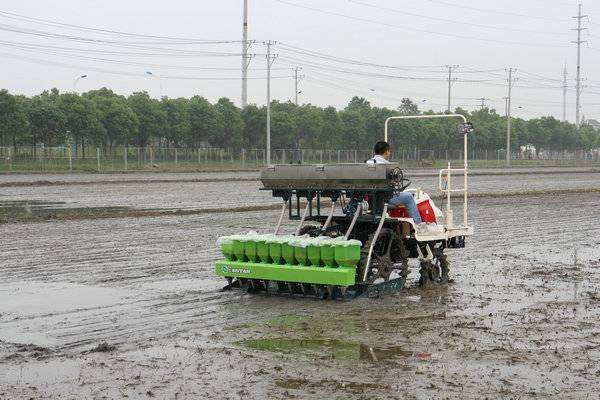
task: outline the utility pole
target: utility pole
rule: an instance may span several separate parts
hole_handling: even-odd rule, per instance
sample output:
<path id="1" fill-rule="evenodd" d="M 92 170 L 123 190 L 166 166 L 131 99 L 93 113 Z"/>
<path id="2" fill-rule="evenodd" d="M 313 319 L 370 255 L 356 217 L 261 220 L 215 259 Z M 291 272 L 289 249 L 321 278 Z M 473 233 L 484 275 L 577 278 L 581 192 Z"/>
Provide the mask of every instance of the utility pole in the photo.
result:
<path id="1" fill-rule="evenodd" d="M 563 73 L 563 106 L 562 121 L 565 122 L 567 121 L 567 96 L 568 82 L 567 77 L 568 79 L 567 70 L 567 65 L 565 62 Z"/>
<path id="2" fill-rule="evenodd" d="M 248 40 L 248 0 L 243 0 L 243 29 L 242 52 L 242 84 L 241 103 L 241 107 L 245 108 L 247 104 L 247 79 L 249 59 L 248 56 L 248 49 L 249 45 Z"/>
<path id="3" fill-rule="evenodd" d="M 490 99 L 483 97 L 481 98 L 475 99 L 481 101 L 481 104 L 479 106 L 482 110 L 487 107 L 486 106 L 485 101 L 490 100 Z"/>
<path id="4" fill-rule="evenodd" d="M 298 85 L 299 79 L 302 79 L 303 77 L 301 74 L 299 77 L 298 72 L 303 68 L 299 67 L 295 67 L 294 69 L 295 75 L 295 104 L 297 107 L 298 103 L 298 96 L 299 92 L 298 89 Z"/>
<path id="5" fill-rule="evenodd" d="M 571 43 L 577 44 L 577 59 L 576 82 L 576 126 L 579 127 L 581 123 L 580 119 L 581 99 L 581 44 L 587 42 L 581 40 L 581 32 L 588 28 L 582 28 L 582 19 L 587 17 L 587 15 L 582 15 L 582 5 L 581 2 L 578 6 L 578 15 L 572 18 L 576 18 L 579 26 L 575 29 L 573 29 L 577 31 L 577 41 Z"/>
<path id="6" fill-rule="evenodd" d="M 452 73 L 453 69 L 455 69 L 459 67 L 458 65 L 447 65 L 448 71 L 448 99 L 447 112 L 451 114 L 451 96 L 452 82 L 456 80 L 452 78 Z"/>
<path id="7" fill-rule="evenodd" d="M 516 70 L 512 68 L 508 68 L 508 95 L 506 99 L 507 130 L 506 153 L 506 166 L 510 168 L 511 162 L 511 149 L 510 145 L 511 137 L 511 107 L 513 79 L 513 72 L 516 72 Z"/>
<path id="8" fill-rule="evenodd" d="M 278 55 L 271 55 L 271 46 L 275 45 L 277 42 L 270 40 L 264 43 L 267 47 L 267 52 L 266 56 L 267 62 L 267 125 L 266 158 L 266 162 L 267 166 L 271 164 L 271 129 L 270 125 L 271 119 L 271 100 L 270 89 L 271 71 L 271 67 Z"/>

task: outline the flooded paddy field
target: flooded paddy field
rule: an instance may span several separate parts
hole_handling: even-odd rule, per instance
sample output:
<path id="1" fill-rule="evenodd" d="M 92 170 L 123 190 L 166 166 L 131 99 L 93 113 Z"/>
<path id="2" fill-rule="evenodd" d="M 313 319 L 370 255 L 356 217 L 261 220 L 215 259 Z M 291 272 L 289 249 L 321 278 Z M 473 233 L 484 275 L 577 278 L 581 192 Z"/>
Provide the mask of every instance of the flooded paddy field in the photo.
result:
<path id="1" fill-rule="evenodd" d="M 257 171 L 225 171 L 221 172 L 196 172 L 190 173 L 186 172 L 178 173 L 156 172 L 137 172 L 115 173 L 26 173 L 0 174 L 0 185 L 19 184 L 41 185 L 51 183 L 64 183 L 69 184 L 109 182 L 154 181 L 163 181 L 167 180 L 180 181 L 205 180 L 228 178 L 233 176 L 241 178 L 255 178 L 259 175 Z M 565 170 L 579 171 L 590 170 L 584 168 L 574 168 Z"/>
<path id="2" fill-rule="evenodd" d="M 38 185 L 63 183 L 69 184 L 113 182 L 148 181 L 183 181 L 206 180 L 237 177 L 242 179 L 251 178 L 258 178 L 258 169 L 254 170 L 199 172 L 133 172 L 111 173 L 0 173 L 0 187 L 12 185 Z M 539 174 L 550 174 L 600 172 L 598 167 L 514 167 L 509 169 L 503 168 L 479 168 L 471 169 L 472 173 L 493 175 L 498 174 L 525 174 L 533 172 Z M 414 176 L 423 175 L 437 175 L 439 169 L 427 168 L 420 168 L 416 169 L 405 169 L 406 173 Z"/>
<path id="3" fill-rule="evenodd" d="M 219 174 L 208 181 L 196 182 L 166 179 L 159 182 L 141 180 L 112 182 L 104 181 L 99 185 L 87 180 L 82 184 L 47 185 L 41 184 L 29 186 L 0 187 L 0 215 L 14 211 L 5 209 L 28 206 L 30 210 L 81 209 L 98 209 L 119 207 L 138 210 L 157 210 L 226 209 L 234 207 L 243 207 L 279 203 L 278 199 L 274 199 L 269 191 L 260 191 L 261 183 L 249 174 L 238 176 L 238 173 Z M 600 172 L 567 172 L 563 171 L 555 174 L 473 175 L 469 181 L 470 193 L 477 194 L 511 192 L 600 188 Z M 412 176 L 413 187 L 418 186 L 430 193 L 434 193 L 438 186 L 438 176 Z M 462 188 L 462 180 L 457 175 L 452 182 L 453 188 Z M 0 185 L 6 176 L 0 176 Z M 186 174 L 167 174 L 170 176 Z M 226 179 L 242 179 L 230 181 Z"/>
<path id="4" fill-rule="evenodd" d="M 464 249 L 450 251 L 452 283 L 430 289 L 416 288 L 417 268 L 414 264 L 407 290 L 381 298 L 346 301 L 330 301 L 218 291 L 225 283 L 213 276 L 213 262 L 220 257 L 215 242 L 220 235 L 256 230 L 267 232 L 277 219 L 277 211 L 0 224 L 0 399 L 107 398 L 324 399 L 508 399 L 593 399 L 600 390 L 600 237 L 598 192 L 530 196 L 473 198 L 470 206 L 476 232 Z M 509 189 L 596 187 L 597 175 L 576 174 L 557 177 L 475 177 L 469 182 L 475 192 Z M 141 207 L 169 205 L 157 195 L 151 202 L 138 204 L 125 196 L 99 204 Z M 242 182 L 231 197 L 218 200 L 225 204 L 239 203 L 246 183 L 249 197 L 256 196 L 258 183 Z M 202 195 L 202 186 L 180 191 L 183 201 L 207 201 Z M 50 197 L 28 192 L 9 195 L 22 200 Z M 140 201 L 152 190 L 140 185 L 135 200 Z M 229 182 L 213 189 L 222 196 L 229 189 Z M 263 202 L 270 197 L 261 193 L 251 201 Z M 161 192 L 165 197 L 179 184 Z"/>

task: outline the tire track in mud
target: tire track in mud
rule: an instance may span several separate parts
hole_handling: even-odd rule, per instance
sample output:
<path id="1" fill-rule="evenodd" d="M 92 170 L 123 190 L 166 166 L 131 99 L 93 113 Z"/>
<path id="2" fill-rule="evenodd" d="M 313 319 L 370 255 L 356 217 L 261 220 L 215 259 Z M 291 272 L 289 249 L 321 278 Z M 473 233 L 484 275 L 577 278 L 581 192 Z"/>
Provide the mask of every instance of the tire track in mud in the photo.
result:
<path id="1" fill-rule="evenodd" d="M 0 223 L 16 223 L 27 222 L 36 223 L 56 220 L 67 221 L 108 219 L 121 218 L 139 218 L 169 216 L 187 216 L 207 214 L 242 213 L 257 211 L 281 210 L 281 203 L 270 203 L 245 206 L 233 206 L 221 208 L 217 207 L 200 209 L 185 209 L 139 210 L 133 209 L 100 211 L 94 214 L 87 214 L 84 209 L 62 209 L 55 210 L 55 214 L 36 216 L 8 216 L 0 219 Z M 505 198 L 518 197 L 547 196 L 571 194 L 600 193 L 600 188 L 592 187 L 590 188 L 546 189 L 537 189 L 497 192 L 478 192 L 469 194 L 469 199 Z M 437 201 L 442 201 L 446 198 L 440 194 L 431 194 L 431 198 Z M 320 203 L 326 207 L 331 203 L 325 200 Z M 454 200 L 459 201 L 460 197 L 456 196 Z M 83 210 L 82 214 L 77 210 Z"/>
<path id="2" fill-rule="evenodd" d="M 175 240 L 164 237 L 165 224 L 145 221 L 140 229 L 131 230 L 127 222 L 119 224 L 119 229 L 113 229 L 112 224 L 93 224 L 93 230 L 83 224 L 63 223 L 51 224 L 55 229 L 37 232 L 38 237 L 48 235 L 52 238 L 45 238 L 43 248 L 36 248 L 46 255 L 22 257 L 18 250 L 6 258 L 7 268 L 0 271 L 3 280 L 8 277 L 14 282 L 34 282 L 45 281 L 73 283 L 94 286 L 123 288 L 131 291 L 133 299 L 125 302 L 117 301 L 106 307 L 72 310 L 67 313 L 53 313 L 49 315 L 29 316 L 31 321 L 39 319 L 41 324 L 27 324 L 28 330 L 49 331 L 58 339 L 57 348 L 76 349 L 106 337 L 113 341 L 131 342 L 132 335 L 136 338 L 133 342 L 144 341 L 153 336 L 165 336 L 161 332 L 168 331 L 173 335 L 173 327 L 196 326 L 206 329 L 206 321 L 221 304 L 231 301 L 231 297 L 214 292 L 223 285 L 215 281 L 208 270 L 199 272 L 198 264 L 208 265 L 218 255 L 214 244 L 216 237 L 213 233 L 208 240 L 203 233 L 209 221 L 201 225 L 192 226 L 184 220 L 184 227 L 173 221 L 169 225 L 177 231 L 186 231 L 188 238 Z M 213 280 L 210 289 L 202 288 L 207 284 L 178 293 L 177 288 L 169 289 L 174 293 L 159 291 L 149 292 L 143 288 L 146 283 L 156 284 L 164 279 L 181 278 L 181 276 L 200 282 L 204 279 Z M 13 249 L 29 249 L 32 237 L 28 229 L 24 229 L 23 236 L 8 246 Z M 52 326 L 59 323 L 49 322 L 47 326 L 42 320 L 55 320 L 66 315 L 74 323 L 63 326 Z M 14 328 L 23 322 L 2 321 Z M 61 255 L 74 253 L 79 255 L 70 259 Z M 87 235 L 95 238 L 88 240 L 77 240 Z M 120 323 L 110 321 L 116 314 Z M 234 217 L 230 217 L 231 222 L 238 222 Z M 154 230 L 149 236 L 148 229 Z M 0 251 L 7 250 L 0 246 Z"/>
<path id="3" fill-rule="evenodd" d="M 229 211 L 266 211 L 271 207 L 276 207 L 278 202 L 269 192 L 258 190 L 261 185 L 257 182 L 216 182 L 196 184 L 190 183 L 169 182 L 158 184 L 147 183 L 127 185 L 111 184 L 96 186 L 66 186 L 44 187 L 8 188 L 0 189 L 0 221 L 12 221 L 111 218 L 128 217 L 147 217 L 159 215 L 182 215 Z M 470 179 L 470 194 L 486 196 L 540 192 L 580 190 L 598 187 L 598 174 L 584 173 L 564 174 L 559 176 L 527 174 L 516 177 L 496 177 L 475 176 Z M 438 179 L 431 178 L 414 177 L 413 186 L 419 186 L 434 195 Z"/>
<path id="4" fill-rule="evenodd" d="M 52 347 L 57 350 L 80 351 L 90 345 L 105 342 L 134 346 L 175 336 L 206 335 L 230 326 L 287 312 L 294 313 L 317 308 L 341 306 L 312 301 L 249 296 L 238 293 L 221 293 L 217 291 L 222 285 L 212 274 L 212 263 L 220 253 L 214 243 L 219 235 L 272 226 L 278 217 L 276 212 L 250 212 L 241 214 L 205 215 L 183 217 L 141 218 L 132 225 L 129 219 L 43 223 L 39 225 L 10 225 L 11 240 L 0 243 L 0 252 L 4 255 L 0 278 L 5 283 L 20 285 L 27 291 L 27 282 L 54 282 L 68 292 L 72 285 L 101 289 L 108 288 L 122 291 L 122 297 L 100 301 L 98 305 L 78 306 L 76 296 L 66 310 L 42 313 L 33 311 L 8 313 L 0 317 L 0 332 L 13 332 L 14 338 L 27 331 L 51 338 Z M 495 282 L 498 298 L 504 299 L 508 304 L 495 304 L 498 310 L 525 307 L 530 301 L 517 306 L 509 304 L 516 286 L 511 276 L 533 260 L 524 257 L 502 262 L 508 269 L 489 266 L 496 256 L 509 257 L 514 246 L 529 246 L 535 250 L 542 242 L 552 242 L 554 246 L 570 247 L 574 243 L 584 243 L 599 230 L 589 217 L 597 205 L 598 196 L 593 193 L 565 193 L 555 196 L 529 196 L 520 201 L 498 198 L 480 198 L 472 202 L 471 212 L 477 232 L 464 251 L 452 250 L 455 301 L 480 301 L 482 282 Z M 51 291 L 38 293 L 40 298 L 52 299 L 55 294 Z M 577 208 L 565 208 L 564 204 L 577 204 Z M 359 300 L 350 307 L 364 307 Z M 536 252 L 544 253 L 544 246 Z M 569 226 L 568 234 L 562 231 Z"/>
<path id="5" fill-rule="evenodd" d="M 181 178 L 169 173 L 171 179 L 153 178 L 148 179 L 136 178 L 137 173 L 133 173 L 134 178 L 84 180 L 72 179 L 68 180 L 52 179 L 29 180 L 19 181 L 13 180 L 1 182 L 2 178 L 7 175 L 0 174 L 0 188 L 5 187 L 57 186 L 105 185 L 116 184 L 138 184 L 161 183 L 201 183 L 224 182 L 240 182 L 259 181 L 259 170 L 249 171 L 244 170 L 240 171 L 232 171 L 230 176 L 222 176 L 226 172 L 216 173 L 211 173 L 218 177 L 202 178 Z M 554 168 L 556 167 L 532 167 L 534 168 L 524 169 L 519 168 L 494 170 L 490 169 L 472 169 L 469 173 L 470 176 L 508 176 L 531 175 L 551 175 L 589 173 L 600 173 L 600 168 L 578 167 Z M 438 171 L 429 171 L 405 169 L 405 174 L 415 177 L 438 177 Z M 181 176 L 189 175 L 191 173 L 183 173 Z M 52 176 L 58 178 L 58 174 Z M 102 177 L 102 175 L 97 175 L 97 177 Z M 205 175 L 208 173 L 199 173 Z"/>

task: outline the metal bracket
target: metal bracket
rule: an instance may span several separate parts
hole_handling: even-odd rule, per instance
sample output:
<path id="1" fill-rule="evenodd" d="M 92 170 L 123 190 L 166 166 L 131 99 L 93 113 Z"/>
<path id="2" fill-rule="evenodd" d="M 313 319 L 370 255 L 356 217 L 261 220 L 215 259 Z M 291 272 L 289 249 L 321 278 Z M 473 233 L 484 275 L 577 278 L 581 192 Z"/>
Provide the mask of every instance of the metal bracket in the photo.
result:
<path id="1" fill-rule="evenodd" d="M 298 236 L 303 225 L 305 220 L 308 213 L 308 211 L 311 205 L 311 200 L 307 200 L 307 204 L 299 224 L 296 230 L 295 235 Z"/>
<path id="2" fill-rule="evenodd" d="M 287 207 L 288 200 L 284 200 L 283 205 L 281 212 L 274 234 L 277 235 L 278 235 Z"/>
<path id="3" fill-rule="evenodd" d="M 355 224 L 358 217 L 362 212 L 362 206 L 360 203 L 357 207 L 350 225 L 345 235 L 345 239 L 348 240 L 351 233 L 353 229 Z"/>
<path id="4" fill-rule="evenodd" d="M 380 233 L 387 216 L 388 203 L 385 203 L 384 206 L 380 221 L 379 223 L 373 239 L 370 246 L 366 263 L 365 263 L 362 280 L 364 282 L 366 282 L 368 270 L 368 266 L 370 265 L 373 249 L 375 244 L 378 239 Z"/>
<path id="5" fill-rule="evenodd" d="M 325 223 L 321 229 L 322 229 L 322 231 L 326 230 L 329 226 L 333 217 L 334 212 L 336 203 L 337 202 L 332 200 L 330 213 Z"/>

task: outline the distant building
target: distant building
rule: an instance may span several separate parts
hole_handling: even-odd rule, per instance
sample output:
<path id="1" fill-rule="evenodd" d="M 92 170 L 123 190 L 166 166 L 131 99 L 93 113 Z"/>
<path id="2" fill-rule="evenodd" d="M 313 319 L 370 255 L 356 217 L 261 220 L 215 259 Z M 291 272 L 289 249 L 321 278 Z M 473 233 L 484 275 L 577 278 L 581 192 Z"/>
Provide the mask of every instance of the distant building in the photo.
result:
<path id="1" fill-rule="evenodd" d="M 594 129 L 599 130 L 600 130 L 600 122 L 597 120 L 593 119 L 589 119 L 585 121 L 586 124 L 592 126 Z"/>
<path id="2" fill-rule="evenodd" d="M 526 144 L 528 145 L 520 146 L 520 158 L 523 159 L 532 159 L 537 158 L 538 154 L 537 153 L 537 149 L 531 144 Z"/>

